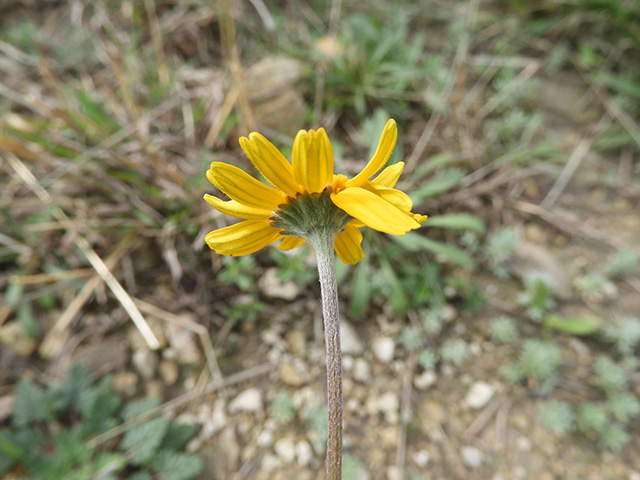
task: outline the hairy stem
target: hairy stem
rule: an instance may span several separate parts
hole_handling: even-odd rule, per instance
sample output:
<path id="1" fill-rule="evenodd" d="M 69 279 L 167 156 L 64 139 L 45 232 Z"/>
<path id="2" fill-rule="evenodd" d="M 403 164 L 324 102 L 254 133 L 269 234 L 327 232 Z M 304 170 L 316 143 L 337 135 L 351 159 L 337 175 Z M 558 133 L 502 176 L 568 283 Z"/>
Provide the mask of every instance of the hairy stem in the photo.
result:
<path id="1" fill-rule="evenodd" d="M 328 432 L 326 459 L 326 480 L 340 480 L 342 476 L 342 409 L 343 405 L 342 386 L 342 375 L 339 318 L 338 298 L 333 249 L 334 234 L 326 231 L 317 233 L 310 239 L 316 251 L 318 271 L 321 288 L 321 295 L 324 324 L 326 351 L 327 373 Z"/>

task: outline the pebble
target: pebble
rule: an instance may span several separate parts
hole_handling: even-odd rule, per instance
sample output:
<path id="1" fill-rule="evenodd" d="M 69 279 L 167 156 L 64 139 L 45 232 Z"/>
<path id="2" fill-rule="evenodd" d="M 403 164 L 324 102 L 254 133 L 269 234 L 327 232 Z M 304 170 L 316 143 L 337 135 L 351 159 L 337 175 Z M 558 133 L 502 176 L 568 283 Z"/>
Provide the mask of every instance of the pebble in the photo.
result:
<path id="1" fill-rule="evenodd" d="M 122 371 L 115 374 L 113 378 L 113 386 L 114 390 L 124 396 L 129 398 L 134 396 L 136 392 L 138 383 L 138 376 L 134 372 L 128 371 Z"/>
<path id="2" fill-rule="evenodd" d="M 354 363 L 353 373 L 354 379 L 362 383 L 368 383 L 371 379 L 371 369 L 369 363 L 365 360 L 361 358 L 357 358 Z"/>
<path id="3" fill-rule="evenodd" d="M 132 363 L 137 372 L 141 375 L 141 377 L 148 380 L 154 377 L 158 366 L 159 360 L 158 356 L 154 351 L 147 349 L 139 349 L 132 354 Z"/>
<path id="4" fill-rule="evenodd" d="M 457 311 L 452 305 L 448 304 L 444 304 L 441 309 L 440 316 L 443 322 L 449 323 L 456 319 L 458 315 Z"/>
<path id="5" fill-rule="evenodd" d="M 400 468 L 396 466 L 388 466 L 386 470 L 386 479 L 389 480 L 400 480 L 402 477 Z"/>
<path id="6" fill-rule="evenodd" d="M 263 294 L 269 297 L 282 299 L 290 301 L 296 298 L 300 292 L 298 287 L 294 282 L 290 280 L 283 282 L 278 278 L 278 269 L 274 267 L 272 268 L 268 268 L 258 281 L 258 285 Z"/>
<path id="7" fill-rule="evenodd" d="M 274 443 L 274 449 L 277 456 L 283 461 L 288 464 L 292 463 L 295 459 L 296 456 L 295 445 L 292 439 L 288 438 L 283 438 Z"/>
<path id="8" fill-rule="evenodd" d="M 306 341 L 305 334 L 302 330 L 291 330 L 286 333 L 285 338 L 289 347 L 290 351 L 295 355 L 304 355 L 307 349 L 306 345 Z"/>
<path id="9" fill-rule="evenodd" d="M 245 412 L 254 413 L 258 413 L 262 410 L 263 404 L 262 392 L 258 388 L 250 387 L 239 394 L 229 403 L 229 411 L 232 413 Z"/>
<path id="10" fill-rule="evenodd" d="M 423 468 L 427 465 L 430 459 L 430 453 L 425 449 L 423 449 L 413 454 L 413 459 L 417 466 Z"/>
<path id="11" fill-rule="evenodd" d="M 495 391 L 491 385 L 483 381 L 478 381 L 472 384 L 466 396 L 465 400 L 468 406 L 474 409 L 479 409 L 484 407 L 494 395 Z"/>
<path id="12" fill-rule="evenodd" d="M 261 431 L 256 440 L 257 445 L 261 447 L 269 447 L 274 444 L 273 443 L 274 439 L 273 433 L 270 429 L 266 429 L 262 431 Z"/>
<path id="13" fill-rule="evenodd" d="M 477 448 L 472 446 L 462 446 L 461 449 L 461 456 L 463 462 L 468 468 L 475 469 L 479 468 L 484 462 L 485 457 L 483 452 Z"/>
<path id="14" fill-rule="evenodd" d="M 210 438 L 224 429 L 227 425 L 227 418 L 225 410 L 225 401 L 219 397 L 214 403 L 212 411 L 207 415 L 203 423 L 202 434 L 206 438 Z"/>
<path id="15" fill-rule="evenodd" d="M 34 352 L 38 346 L 38 344 L 26 331 L 18 321 L 13 321 L 0 327 L 0 343 L 3 343 L 8 348 L 18 355 L 25 358 L 29 357 Z"/>
<path id="16" fill-rule="evenodd" d="M 340 322 L 341 349 L 343 354 L 360 355 L 364 349 L 363 344 L 359 337 L 358 333 L 351 323 L 345 319 L 341 319 Z"/>
<path id="17" fill-rule="evenodd" d="M 419 390 L 425 390 L 434 385 L 437 381 L 437 375 L 434 371 L 430 370 L 426 370 L 418 375 L 414 377 L 414 383 L 415 387 Z"/>
<path id="18" fill-rule="evenodd" d="M 167 358 L 173 358 L 181 362 L 193 364 L 201 364 L 202 360 L 202 355 L 199 348 L 197 338 L 194 332 L 174 323 L 167 323 L 166 328 L 167 338 L 170 348 L 164 351 Z M 194 321 L 191 314 L 185 314 L 180 317 L 187 321 Z"/>
<path id="19" fill-rule="evenodd" d="M 313 458 L 313 451 L 309 443 L 305 440 L 301 440 L 296 443 L 295 448 L 295 452 L 297 461 L 300 466 L 307 466 L 312 462 Z"/>
<path id="20" fill-rule="evenodd" d="M 291 363 L 286 362 L 280 364 L 278 368 L 278 376 L 281 381 L 287 385 L 295 387 L 299 387 L 304 385 L 306 379 L 302 372 Z"/>
<path id="21" fill-rule="evenodd" d="M 8 394 L 0 397 L 0 423 L 7 419 L 12 412 L 15 404 L 15 399 L 14 395 Z"/>
<path id="22" fill-rule="evenodd" d="M 158 369 L 159 373 L 165 384 L 170 385 L 174 385 L 177 381 L 179 377 L 179 369 L 177 365 L 173 362 L 168 360 L 162 360 L 159 365 Z"/>
<path id="23" fill-rule="evenodd" d="M 378 361 L 384 363 L 388 363 L 392 361 L 394 356 L 396 344 L 393 338 L 387 337 L 380 337 L 375 339 L 372 346 L 373 352 Z"/>
<path id="24" fill-rule="evenodd" d="M 388 423 L 396 423 L 398 419 L 399 400 L 395 392 L 389 391 L 379 397 L 376 402 L 378 411 L 383 413 Z"/>
<path id="25" fill-rule="evenodd" d="M 262 458 L 261 466 L 261 470 L 266 473 L 270 473 L 279 467 L 281 463 L 280 459 L 276 456 L 268 453 Z"/>
<path id="26" fill-rule="evenodd" d="M 521 436 L 516 439 L 516 444 L 519 450 L 523 452 L 528 452 L 532 450 L 532 442 L 527 437 Z"/>

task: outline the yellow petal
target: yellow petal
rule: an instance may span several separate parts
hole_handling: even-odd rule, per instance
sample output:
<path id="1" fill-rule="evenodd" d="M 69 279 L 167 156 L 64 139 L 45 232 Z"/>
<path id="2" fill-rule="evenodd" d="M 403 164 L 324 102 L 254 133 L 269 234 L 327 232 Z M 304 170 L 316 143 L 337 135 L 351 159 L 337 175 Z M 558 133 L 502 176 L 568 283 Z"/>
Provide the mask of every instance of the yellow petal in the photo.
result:
<path id="1" fill-rule="evenodd" d="M 361 188 L 348 188 L 336 194 L 331 194 L 331 198 L 334 204 L 356 219 L 361 221 L 369 227 L 382 232 L 398 235 L 403 235 L 407 232 L 413 229 L 419 228 L 420 224 L 407 214 L 374 193 Z"/>
<path id="2" fill-rule="evenodd" d="M 305 238 L 300 237 L 293 235 L 289 235 L 291 236 L 286 236 L 278 246 L 281 250 L 286 251 L 291 250 L 300 246 L 305 242 Z"/>
<path id="3" fill-rule="evenodd" d="M 207 203 L 222 213 L 241 219 L 264 219 L 270 217 L 273 212 L 269 210 L 246 206 L 234 200 L 224 201 L 214 196 L 205 193 L 204 198 Z"/>
<path id="4" fill-rule="evenodd" d="M 213 162 L 206 174 L 209 181 L 230 198 L 244 205 L 261 209 L 271 210 L 275 209 L 278 205 L 285 202 L 285 197 L 282 191 L 276 189 L 268 186 L 252 177 L 242 170 L 234 166 L 220 162 Z"/>
<path id="5" fill-rule="evenodd" d="M 272 185 L 283 191 L 288 196 L 294 197 L 300 188 L 294 178 L 291 165 L 288 161 L 276 147 L 260 133 L 254 132 L 249 135 L 249 138 L 241 137 L 240 142 L 241 147 L 247 156 L 256 167 Z"/>
<path id="6" fill-rule="evenodd" d="M 391 188 L 383 187 L 376 187 L 374 192 L 383 199 L 387 201 L 398 208 L 402 211 L 406 213 L 410 212 L 413 205 L 411 198 L 405 193 L 400 190 Z"/>
<path id="7" fill-rule="evenodd" d="M 404 168 L 405 164 L 404 162 L 399 162 L 385 168 L 372 182 L 377 186 L 382 186 L 386 187 L 393 188 L 397 182 Z"/>
<path id="8" fill-rule="evenodd" d="M 394 148 L 397 138 L 397 127 L 394 120 L 390 119 L 387 123 L 383 131 L 376 150 L 372 158 L 360 173 L 353 178 L 347 181 L 346 187 L 356 187 L 360 186 L 372 176 L 378 172 L 387 162 Z"/>
<path id="9" fill-rule="evenodd" d="M 410 212 L 409 215 L 416 221 L 422 225 L 428 218 L 428 216 L 427 215 L 423 215 Z"/>
<path id="10" fill-rule="evenodd" d="M 303 130 L 299 131 L 294 141 L 292 157 L 292 167 L 295 180 L 307 191 L 311 193 L 320 192 L 328 185 L 332 182 L 334 161 L 332 148 L 325 131 L 322 128 L 317 131 L 311 130 L 307 132 Z"/>
<path id="11" fill-rule="evenodd" d="M 282 237 L 281 230 L 273 227 L 265 220 L 245 220 L 245 221 L 213 231 L 206 235 L 205 240 L 209 247 L 217 253 L 225 255 L 238 256 L 253 253 L 270 244 Z"/>
<path id="12" fill-rule="evenodd" d="M 362 237 L 363 239 L 362 233 L 350 222 L 345 226 L 344 230 L 338 233 L 335 238 L 334 249 L 341 261 L 346 264 L 354 264 L 360 261 L 365 255 L 361 247 Z"/>

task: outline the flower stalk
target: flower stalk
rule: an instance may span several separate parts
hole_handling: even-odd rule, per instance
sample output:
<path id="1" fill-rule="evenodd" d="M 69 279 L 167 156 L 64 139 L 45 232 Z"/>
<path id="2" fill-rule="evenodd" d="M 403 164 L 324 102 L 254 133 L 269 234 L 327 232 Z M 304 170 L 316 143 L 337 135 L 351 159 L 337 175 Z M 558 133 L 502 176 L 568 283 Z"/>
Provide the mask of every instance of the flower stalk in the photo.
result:
<path id="1" fill-rule="evenodd" d="M 326 480 L 340 480 L 342 476 L 342 413 L 343 409 L 342 376 L 338 297 L 333 248 L 335 233 L 327 229 L 315 232 L 310 239 L 316 252 L 318 272 L 321 289 L 321 297 L 325 336 L 327 380 L 328 435 L 327 439 L 326 462 Z"/>

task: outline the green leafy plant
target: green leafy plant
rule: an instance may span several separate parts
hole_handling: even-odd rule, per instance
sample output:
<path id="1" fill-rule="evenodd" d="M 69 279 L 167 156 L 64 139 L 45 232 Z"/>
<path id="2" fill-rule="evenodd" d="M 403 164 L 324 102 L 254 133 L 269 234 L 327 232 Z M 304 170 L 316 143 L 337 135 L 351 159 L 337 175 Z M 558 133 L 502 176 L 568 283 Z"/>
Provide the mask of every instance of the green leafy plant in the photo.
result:
<path id="1" fill-rule="evenodd" d="M 613 256 L 609 258 L 605 267 L 605 273 L 614 277 L 624 278 L 640 271 L 640 253 L 632 249 L 622 249 Z"/>
<path id="2" fill-rule="evenodd" d="M 527 315 L 532 319 L 539 322 L 543 320 L 545 313 L 555 307 L 555 302 L 553 298 L 552 284 L 553 280 L 546 274 L 541 272 L 532 272 L 524 278 L 524 291 L 518 295 L 518 303 L 525 307 Z"/>
<path id="3" fill-rule="evenodd" d="M 627 316 L 617 320 L 613 325 L 605 327 L 604 331 L 607 338 L 614 343 L 617 350 L 623 355 L 631 355 L 636 347 L 640 342 L 640 318 L 632 316 Z"/>
<path id="4" fill-rule="evenodd" d="M 143 478 L 169 480 L 188 480 L 194 478 L 202 468 L 200 456 L 183 452 L 188 441 L 195 433 L 195 427 L 176 423 L 162 417 L 155 417 L 133 426 L 115 443 L 106 448 L 92 445 L 91 439 L 108 431 L 123 421 L 130 420 L 159 405 L 160 399 L 148 398 L 121 406 L 121 401 L 112 388 L 110 376 L 94 382 L 84 367 L 75 364 L 65 380 L 47 387 L 41 387 L 30 380 L 21 380 L 15 390 L 16 400 L 11 417 L 11 425 L 0 429 L 0 475 L 14 468 L 21 467 L 27 472 L 23 479 L 59 478 L 82 480 L 89 478 Z"/>
<path id="5" fill-rule="evenodd" d="M 490 328 L 491 330 L 492 339 L 496 342 L 506 344 L 515 342 L 519 337 L 519 333 L 515 321 L 510 317 L 503 315 L 492 320 Z"/>
<path id="6" fill-rule="evenodd" d="M 571 432 L 573 429 L 575 419 L 575 415 L 570 404 L 556 400 L 552 400 L 540 404 L 538 408 L 538 414 L 541 421 L 548 429 L 557 434 L 563 434 Z"/>
<path id="7" fill-rule="evenodd" d="M 445 340 L 440 349 L 440 356 L 443 361 L 454 365 L 458 367 L 462 365 L 469 353 L 467 343 L 462 340 L 455 339 Z"/>
<path id="8" fill-rule="evenodd" d="M 518 358 L 510 367 L 507 371 L 507 377 L 510 381 L 519 382 L 528 379 L 534 380 L 540 384 L 539 387 L 541 391 L 548 392 L 552 390 L 557 379 L 557 373 L 559 368 L 563 363 L 562 351 L 556 344 L 549 341 L 542 341 L 534 339 L 529 339 L 524 342 L 522 350 Z"/>
<path id="9" fill-rule="evenodd" d="M 492 272 L 499 278 L 503 279 L 508 277 L 509 273 L 508 268 L 508 262 L 512 257 L 516 247 L 520 244 L 521 240 L 517 230 L 511 227 L 503 227 L 489 234 L 487 238 L 484 250 L 484 255 Z"/>
<path id="10" fill-rule="evenodd" d="M 289 423 L 295 416 L 295 409 L 293 400 L 290 394 L 282 389 L 271 401 L 270 407 L 273 415 L 276 420 L 282 423 Z"/>
<path id="11" fill-rule="evenodd" d="M 228 257 L 223 257 L 222 261 L 224 268 L 218 275 L 218 279 L 224 283 L 237 286 L 242 292 L 249 292 L 254 290 L 256 285 L 256 267 L 254 258 L 249 256 L 238 257 L 240 258 Z"/>

